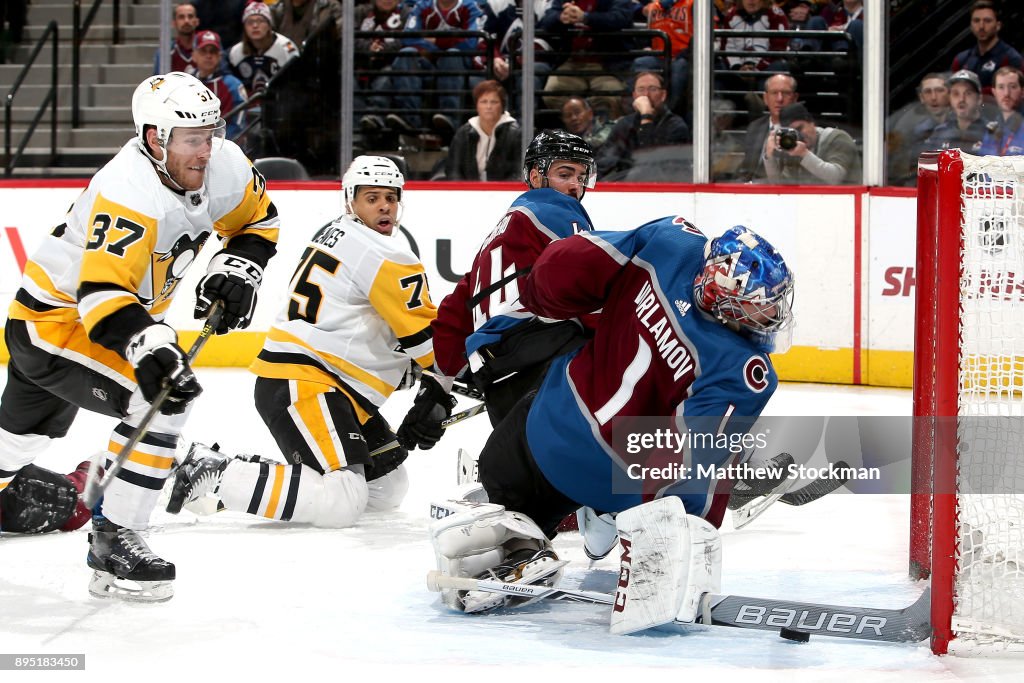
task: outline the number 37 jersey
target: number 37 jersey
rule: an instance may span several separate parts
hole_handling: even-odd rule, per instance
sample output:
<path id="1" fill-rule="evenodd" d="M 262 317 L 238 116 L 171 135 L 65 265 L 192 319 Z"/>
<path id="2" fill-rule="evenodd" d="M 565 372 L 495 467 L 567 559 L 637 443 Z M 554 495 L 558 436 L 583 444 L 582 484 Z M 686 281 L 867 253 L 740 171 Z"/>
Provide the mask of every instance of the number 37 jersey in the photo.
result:
<path id="1" fill-rule="evenodd" d="M 292 278 L 290 297 L 268 334 L 264 347 L 249 369 L 262 377 L 310 381 L 334 386 L 346 393 L 360 412 L 371 414 L 386 400 L 400 382 L 411 358 L 426 369 L 434 363 L 430 326 L 438 311 L 429 296 L 424 267 L 399 238 L 383 235 L 345 215 L 319 230 L 307 247 Z"/>

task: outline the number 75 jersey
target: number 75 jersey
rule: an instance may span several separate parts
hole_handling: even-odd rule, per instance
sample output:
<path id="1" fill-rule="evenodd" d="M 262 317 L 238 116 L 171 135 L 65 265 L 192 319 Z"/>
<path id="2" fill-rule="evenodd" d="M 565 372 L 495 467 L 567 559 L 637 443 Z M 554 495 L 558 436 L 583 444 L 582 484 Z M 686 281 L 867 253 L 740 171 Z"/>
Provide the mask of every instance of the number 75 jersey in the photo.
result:
<path id="1" fill-rule="evenodd" d="M 345 392 L 357 408 L 357 413 L 372 414 L 399 385 L 411 358 L 426 369 L 434 363 L 430 325 L 438 312 L 429 295 L 424 267 L 399 238 L 383 235 L 345 215 L 320 229 L 306 248 L 292 278 L 290 297 L 268 334 L 264 347 L 249 369 L 262 377 L 309 381 L 330 385 Z"/>

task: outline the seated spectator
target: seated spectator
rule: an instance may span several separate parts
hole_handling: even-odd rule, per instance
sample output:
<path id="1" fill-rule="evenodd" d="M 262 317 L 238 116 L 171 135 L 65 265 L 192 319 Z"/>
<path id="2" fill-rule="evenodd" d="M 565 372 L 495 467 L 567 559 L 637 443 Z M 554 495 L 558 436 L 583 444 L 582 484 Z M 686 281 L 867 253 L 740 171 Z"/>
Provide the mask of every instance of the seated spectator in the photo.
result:
<path id="1" fill-rule="evenodd" d="M 273 29 L 273 22 L 269 8 L 261 2 L 254 2 L 245 7 L 242 16 L 244 38 L 230 50 L 229 59 L 232 71 L 240 80 L 250 95 L 265 90 L 268 81 L 288 62 L 299 56 L 299 50 L 294 43 L 285 36 L 275 33 Z"/>
<path id="2" fill-rule="evenodd" d="M 251 0 L 192 0 L 199 18 L 199 25 L 206 30 L 212 30 L 220 35 L 224 48 L 228 51 L 243 38 L 243 28 L 238 20 L 247 5 Z"/>
<path id="3" fill-rule="evenodd" d="M 995 72 L 993 92 L 999 109 L 999 116 L 993 121 L 989 122 L 987 131 L 979 151 L 981 155 L 1015 156 L 1024 155 L 1024 118 L 1020 110 L 1024 85 L 1024 73 L 1013 67 L 1002 67 Z"/>
<path id="4" fill-rule="evenodd" d="M 355 43 L 355 61 L 357 70 L 369 70 L 384 72 L 390 69 L 401 47 L 400 34 L 408 19 L 410 7 L 395 0 L 373 0 L 369 3 L 356 6 L 354 15 L 356 30 L 381 34 L 370 38 L 356 38 Z M 385 141 L 386 134 L 382 133 L 386 126 L 384 119 L 386 109 L 390 107 L 391 96 L 378 94 L 362 95 L 368 88 L 371 92 L 387 90 L 391 87 L 390 78 L 385 72 L 372 75 L 358 75 L 354 97 L 355 110 L 364 110 L 368 107 L 376 109 L 359 117 L 359 127 L 370 147 L 391 149 L 396 145 Z"/>
<path id="5" fill-rule="evenodd" d="M 748 54 L 725 56 L 726 67 L 732 70 L 747 71 L 787 71 L 789 66 L 775 58 L 765 57 L 761 54 L 770 51 L 783 51 L 787 49 L 787 39 L 783 37 L 730 37 L 722 39 L 721 49 L 728 51 L 740 51 Z M 741 0 L 726 16 L 723 28 L 734 31 L 752 32 L 785 30 L 789 28 L 788 21 L 784 13 L 776 7 L 769 5 L 768 0 Z"/>
<path id="6" fill-rule="evenodd" d="M 601 147 L 607 140 L 613 128 L 612 124 L 597 118 L 590 104 L 585 98 L 574 96 L 567 99 L 561 110 L 561 117 L 565 130 L 582 138 L 594 149 Z"/>
<path id="7" fill-rule="evenodd" d="M 839 128 L 817 127 L 812 116 L 804 104 L 798 102 L 785 106 L 780 113 L 780 129 L 768 137 L 766 145 L 765 166 L 768 180 L 777 183 L 822 184 L 851 184 L 861 182 L 860 162 L 855 142 L 849 134 Z M 789 144 L 782 136 L 791 132 L 787 128 L 797 133 L 795 145 L 788 149 L 783 148 Z"/>
<path id="8" fill-rule="evenodd" d="M 970 48 L 959 53 L 955 56 L 950 69 L 954 73 L 964 69 L 971 71 L 978 75 L 983 95 L 991 95 L 994 72 L 1005 65 L 1024 70 L 1021 53 L 998 37 L 1002 26 L 996 4 L 988 0 L 979 0 L 972 5 L 970 15 L 970 29 L 976 40 L 976 44 Z"/>
<path id="9" fill-rule="evenodd" d="M 521 43 L 521 34 L 523 27 L 521 16 L 521 0 L 477 0 L 484 15 L 483 31 L 492 36 L 493 53 L 492 57 L 493 77 L 505 87 L 507 92 L 513 93 L 512 99 L 514 103 L 510 109 L 521 112 L 521 74 L 513 74 L 513 58 L 517 67 L 522 66 Z M 541 94 L 551 67 L 546 61 L 546 53 L 550 53 L 550 44 L 541 39 L 534 39 L 535 52 L 534 75 L 535 109 L 541 109 Z M 539 10 L 535 13 L 535 26 L 543 15 L 543 11 Z M 477 58 L 482 68 L 485 60 L 484 55 Z M 546 4 L 550 4 L 550 0 L 541 0 Z"/>
<path id="10" fill-rule="evenodd" d="M 654 0 L 643 7 L 642 12 L 647 20 L 648 29 L 664 31 L 669 36 L 671 61 L 669 88 L 667 106 L 671 110 L 685 116 L 690 107 L 682 107 L 683 103 L 688 101 L 689 48 L 692 37 L 693 15 L 693 0 Z M 661 52 L 664 48 L 663 42 L 659 37 L 652 41 L 651 49 L 656 55 L 638 57 L 633 61 L 632 70 L 637 72 L 662 70 Z"/>
<path id="11" fill-rule="evenodd" d="M 779 114 L 784 107 L 797 101 L 799 97 L 796 78 L 787 74 L 777 74 L 766 79 L 762 97 L 768 113 L 750 123 L 746 131 L 743 144 L 744 158 L 737 172 L 738 179 L 744 182 L 749 182 L 766 178 L 765 159 L 767 140 L 774 135 L 779 126 Z"/>
<path id="12" fill-rule="evenodd" d="M 858 53 L 863 54 L 863 16 L 864 10 L 862 0 L 842 0 L 843 7 L 836 12 L 828 26 L 828 30 L 845 33 L 849 35 L 857 49 Z M 835 50 L 848 50 L 850 46 L 845 39 L 838 39 L 830 43 L 829 48 Z"/>
<path id="13" fill-rule="evenodd" d="M 690 131 L 684 120 L 665 107 L 666 95 L 662 76 L 654 72 L 646 72 L 638 75 L 634 88 L 633 113 L 623 117 L 616 122 L 607 142 L 597 153 L 596 164 L 600 179 L 612 181 L 618 180 L 641 181 L 684 181 L 678 172 L 679 166 L 672 157 L 682 158 L 682 146 L 690 140 Z M 648 160 L 658 158 L 655 163 L 639 163 L 641 155 Z M 655 150 L 665 151 L 668 155 L 650 154 Z"/>
<path id="14" fill-rule="evenodd" d="M 472 90 L 477 114 L 457 130 L 451 143 L 445 166 L 445 175 L 448 180 L 488 181 L 515 180 L 521 177 L 521 128 L 507 110 L 507 94 L 501 84 L 494 80 L 485 80 Z"/>
<path id="15" fill-rule="evenodd" d="M 888 120 L 886 130 L 886 142 L 888 173 L 888 184 L 910 186 L 916 185 L 918 157 L 926 141 L 938 125 L 945 121 L 951 112 L 949 90 L 942 75 L 930 72 L 923 77 L 917 89 L 918 100 L 895 113 Z"/>
<path id="16" fill-rule="evenodd" d="M 924 145 L 924 150 L 943 150 L 956 148 L 972 154 L 977 154 L 987 131 L 985 122 L 981 116 L 981 85 L 978 75 L 971 71 L 963 69 L 951 75 L 947 81 L 949 90 L 952 113 L 944 122 L 936 126 Z"/>
<path id="17" fill-rule="evenodd" d="M 422 92 L 433 83 L 434 89 L 441 91 L 437 96 L 437 108 L 442 111 L 455 113 L 463 107 L 461 91 L 482 81 L 484 75 L 466 75 L 475 69 L 473 53 L 479 48 L 479 39 L 474 37 L 418 37 L 408 36 L 402 39 L 403 46 L 392 66 L 390 88 L 405 93 L 392 99 L 400 111 L 387 115 L 386 122 L 400 132 L 414 134 L 420 129 L 422 121 L 420 113 L 423 107 Z M 483 14 L 476 2 L 463 2 L 459 0 L 417 0 L 412 8 L 405 27 L 407 31 L 430 31 L 449 30 L 478 31 L 482 29 Z M 439 112 L 433 115 L 431 123 L 445 137 L 454 133 L 456 124 L 448 115 Z M 415 72 L 435 70 L 444 73 L 430 79 Z"/>
<path id="18" fill-rule="evenodd" d="M 340 37 L 342 22 L 342 6 L 338 0 L 280 0 L 270 9 L 277 32 L 291 40 L 297 45 L 302 46 L 308 38 L 319 30 L 327 22 L 331 22 L 334 37 Z"/>
<path id="19" fill-rule="evenodd" d="M 816 6 L 814 0 L 794 0 L 788 4 L 787 20 L 791 30 L 802 31 L 823 31 L 828 29 L 828 25 L 823 18 L 815 14 Z M 788 50 L 794 52 L 811 51 L 816 52 L 822 49 L 822 39 L 794 37 L 789 40 Z"/>
<path id="20" fill-rule="evenodd" d="M 187 71 L 188 67 L 193 65 L 192 56 L 194 48 L 195 34 L 199 21 L 195 8 L 191 3 L 180 3 L 175 5 L 172 19 L 175 35 L 171 45 L 170 56 L 170 68 L 162 68 L 160 63 L 161 53 L 159 49 L 155 52 L 154 65 L 154 74 L 161 74 L 173 71 Z"/>
<path id="21" fill-rule="evenodd" d="M 559 110 L 569 94 L 590 95 L 590 100 L 599 113 L 610 119 L 618 118 L 622 114 L 621 95 L 627 86 L 611 72 L 628 70 L 629 62 L 627 56 L 602 57 L 602 54 L 621 54 L 632 47 L 632 40 L 614 33 L 632 26 L 633 6 L 631 0 L 555 0 L 539 21 L 538 28 L 542 31 L 557 34 L 552 40 L 557 46 L 557 53 L 567 56 L 554 69 L 545 86 L 544 104 L 549 108 Z M 590 32 L 613 33 L 596 38 L 588 37 Z"/>
<path id="22" fill-rule="evenodd" d="M 222 48 L 220 37 L 214 31 L 200 31 L 197 36 L 193 56 L 194 66 L 190 67 L 188 72 L 200 79 L 220 100 L 221 115 L 226 119 L 226 137 L 234 141 L 241 131 L 243 112 L 239 112 L 228 119 L 226 115 L 233 109 L 244 102 L 247 96 L 244 86 L 235 76 L 222 72 L 221 66 Z"/>

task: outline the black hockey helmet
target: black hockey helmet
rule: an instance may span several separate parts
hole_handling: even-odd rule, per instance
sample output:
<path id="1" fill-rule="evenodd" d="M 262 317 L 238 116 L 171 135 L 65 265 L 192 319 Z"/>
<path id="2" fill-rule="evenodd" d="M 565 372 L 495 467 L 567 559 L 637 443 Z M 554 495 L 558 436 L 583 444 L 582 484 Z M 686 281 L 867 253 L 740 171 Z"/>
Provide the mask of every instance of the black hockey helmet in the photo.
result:
<path id="1" fill-rule="evenodd" d="M 561 159 L 582 164 L 586 167 L 586 178 L 583 184 L 586 188 L 593 188 L 596 181 L 596 174 L 593 149 L 583 138 L 563 130 L 554 129 L 543 131 L 537 134 L 528 147 L 524 158 L 523 173 L 524 181 L 529 186 L 529 177 L 531 169 L 536 168 L 542 177 L 546 177 L 549 167 L 554 160 Z"/>

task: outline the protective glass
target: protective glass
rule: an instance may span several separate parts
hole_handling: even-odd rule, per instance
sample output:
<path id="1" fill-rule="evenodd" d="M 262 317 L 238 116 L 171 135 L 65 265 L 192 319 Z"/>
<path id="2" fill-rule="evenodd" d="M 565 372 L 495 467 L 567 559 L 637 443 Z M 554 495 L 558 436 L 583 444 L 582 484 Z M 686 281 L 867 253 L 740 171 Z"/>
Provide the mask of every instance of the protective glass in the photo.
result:
<path id="1" fill-rule="evenodd" d="M 166 146 L 167 150 L 176 154 L 189 156 L 199 154 L 207 151 L 211 156 L 221 149 L 225 140 L 226 122 L 222 118 L 212 127 L 191 128 L 175 127 L 172 131 Z"/>

